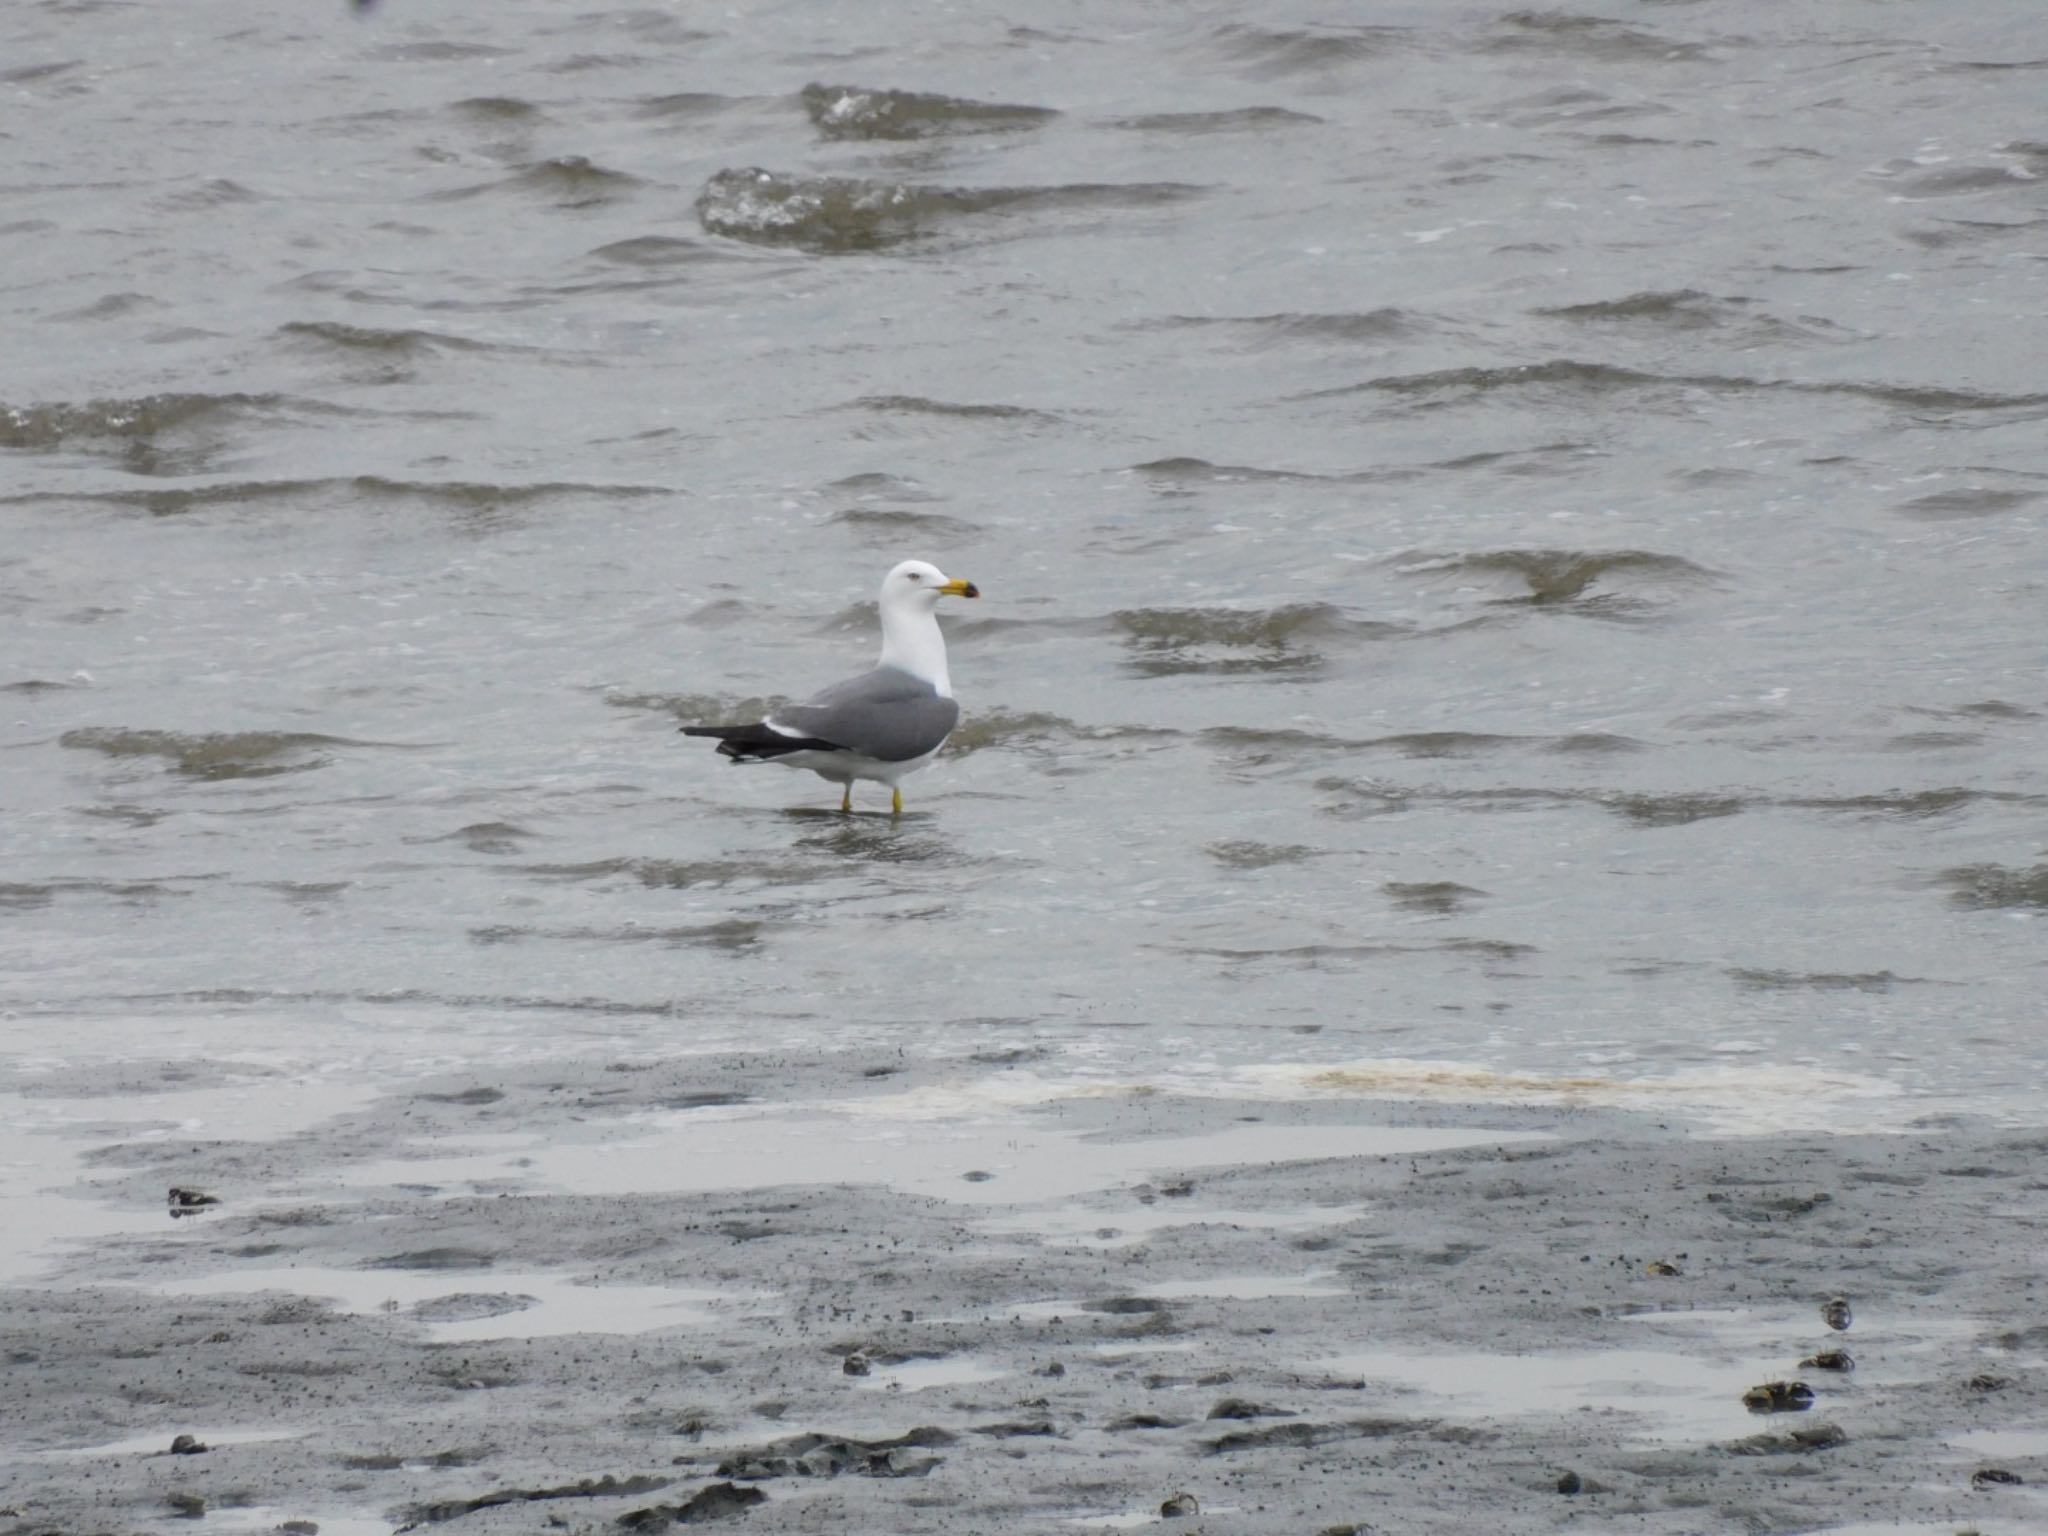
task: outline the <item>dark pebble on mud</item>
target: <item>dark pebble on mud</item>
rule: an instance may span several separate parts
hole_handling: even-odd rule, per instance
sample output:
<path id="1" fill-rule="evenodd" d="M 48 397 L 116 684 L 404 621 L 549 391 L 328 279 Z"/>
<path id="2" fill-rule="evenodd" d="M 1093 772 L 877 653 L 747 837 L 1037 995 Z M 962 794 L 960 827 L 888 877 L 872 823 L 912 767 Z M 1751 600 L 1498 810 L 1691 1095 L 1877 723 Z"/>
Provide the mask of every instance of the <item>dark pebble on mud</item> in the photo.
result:
<path id="1" fill-rule="evenodd" d="M 730 1482 L 708 1484 L 682 1505 L 653 1505 L 621 1515 L 615 1523 L 626 1529 L 645 1532 L 660 1532 L 675 1524 L 698 1523 L 736 1517 L 765 1502 L 768 1496 L 758 1488 L 740 1486 Z"/>
<path id="2" fill-rule="evenodd" d="M 846 1355 L 842 1367 L 843 1374 L 850 1376 L 868 1376 L 871 1372 L 871 1364 L 867 1357 L 859 1352 Z"/>
<path id="3" fill-rule="evenodd" d="M 1834 1371 L 1846 1373 L 1854 1370 L 1854 1362 L 1847 1350 L 1829 1349 L 1815 1354 L 1800 1361 L 1800 1368 Z"/>
<path id="4" fill-rule="evenodd" d="M 1194 1495 L 1184 1492 L 1176 1492 L 1161 1503 L 1159 1514 L 1166 1518 L 1179 1518 L 1200 1514 L 1200 1505 Z"/>
<path id="5" fill-rule="evenodd" d="M 207 1453 L 211 1448 L 190 1433 L 176 1435 L 169 1446 L 169 1455 L 195 1455 Z"/>
<path id="6" fill-rule="evenodd" d="M 1567 1470 L 1557 1479 L 1556 1488 L 1559 1494 L 1568 1496 L 1580 1493 L 1583 1487 L 1582 1479 L 1575 1471 Z"/>
<path id="7" fill-rule="evenodd" d="M 1206 1416 L 1208 1420 L 1229 1419 L 1245 1420 L 1266 1417 L 1294 1417 L 1294 1411 L 1233 1397 L 1220 1400 L 1211 1408 Z"/>
<path id="8" fill-rule="evenodd" d="M 1823 1320 L 1829 1328 L 1838 1331 L 1845 1331 L 1850 1328 L 1853 1318 L 1850 1302 L 1844 1297 L 1838 1296 L 1832 1298 L 1823 1305 L 1821 1312 Z"/>
<path id="9" fill-rule="evenodd" d="M 2007 1485 L 2022 1485 L 2024 1480 L 2020 1475 L 2002 1468 L 1983 1468 L 1972 1474 L 1972 1486 L 1980 1489 L 1992 1486 Z"/>

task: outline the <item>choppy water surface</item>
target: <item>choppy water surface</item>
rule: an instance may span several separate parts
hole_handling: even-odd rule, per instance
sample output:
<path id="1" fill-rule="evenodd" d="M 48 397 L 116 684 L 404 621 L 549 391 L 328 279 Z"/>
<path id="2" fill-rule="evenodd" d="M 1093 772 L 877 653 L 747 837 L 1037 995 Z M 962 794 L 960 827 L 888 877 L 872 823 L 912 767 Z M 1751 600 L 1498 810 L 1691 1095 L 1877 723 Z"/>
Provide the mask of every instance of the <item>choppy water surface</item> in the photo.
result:
<path id="1" fill-rule="evenodd" d="M 921 1053 L 1037 1049 L 1041 1075 L 1292 1092 L 1584 1093 L 1761 1124 L 1882 1122 L 1939 1106 L 2036 1114 L 2048 880 L 2043 512 L 2048 506 L 2048 28 L 2012 3 L 1388 5 L 1366 26 L 1306 5 L 631 8 L 14 4 L 2 17 L 0 373 L 2 992 L 15 1077 L 114 1056 L 391 1075 L 569 1050 L 647 1055 L 860 1036 Z M 916 552 L 984 589 L 948 617 L 964 726 L 896 823 L 805 774 L 728 768 L 674 727 L 809 690 L 868 663 L 880 572 Z"/>

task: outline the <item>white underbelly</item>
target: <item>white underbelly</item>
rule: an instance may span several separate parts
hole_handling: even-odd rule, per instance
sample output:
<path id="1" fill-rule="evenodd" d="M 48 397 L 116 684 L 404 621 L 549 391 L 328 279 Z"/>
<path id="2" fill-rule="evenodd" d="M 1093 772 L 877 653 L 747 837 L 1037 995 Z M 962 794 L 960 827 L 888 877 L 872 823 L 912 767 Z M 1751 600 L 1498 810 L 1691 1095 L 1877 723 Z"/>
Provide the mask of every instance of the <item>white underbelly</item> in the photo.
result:
<path id="1" fill-rule="evenodd" d="M 844 751 L 801 751 L 782 754 L 772 760 L 794 768 L 807 769 L 830 781 L 844 784 L 857 780 L 868 780 L 894 786 L 906 775 L 928 765 L 940 749 L 936 747 L 931 751 L 917 757 L 893 762 L 887 762 Z"/>

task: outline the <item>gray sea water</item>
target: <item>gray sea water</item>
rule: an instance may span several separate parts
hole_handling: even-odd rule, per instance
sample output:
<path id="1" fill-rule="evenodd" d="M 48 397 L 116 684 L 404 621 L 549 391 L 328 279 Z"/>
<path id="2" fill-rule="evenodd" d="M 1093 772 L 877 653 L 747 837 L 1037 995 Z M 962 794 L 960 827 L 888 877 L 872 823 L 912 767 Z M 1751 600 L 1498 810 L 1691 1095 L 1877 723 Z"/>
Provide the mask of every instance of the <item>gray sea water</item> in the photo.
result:
<path id="1" fill-rule="evenodd" d="M 860 1040 L 940 1056 L 1049 1099 L 1085 1086 L 1613 1100 L 1741 1128 L 1886 1125 L 1957 1111 L 2039 1117 L 2047 902 L 2048 12 L 2009 0 L 1508 4 L 613 6 L 390 0 L 376 8 L 26 1 L 0 9 L 0 1071 L 12 1106 L 118 1067 L 137 1088 L 242 1086 L 188 1123 L 244 1131 L 309 1083 L 343 1094 L 560 1053 L 647 1057 Z M 894 821 L 871 786 L 850 818 L 813 776 L 728 766 L 675 728 L 810 691 L 871 662 L 879 576 L 914 553 L 983 589 L 945 616 L 964 724 Z"/>

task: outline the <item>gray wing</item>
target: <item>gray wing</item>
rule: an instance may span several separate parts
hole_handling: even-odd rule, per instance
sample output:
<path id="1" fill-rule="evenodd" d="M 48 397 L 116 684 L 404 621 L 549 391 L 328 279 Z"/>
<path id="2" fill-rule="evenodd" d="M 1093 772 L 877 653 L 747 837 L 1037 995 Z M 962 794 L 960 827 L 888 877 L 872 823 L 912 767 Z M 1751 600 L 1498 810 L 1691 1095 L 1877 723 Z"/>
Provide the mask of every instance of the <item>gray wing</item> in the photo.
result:
<path id="1" fill-rule="evenodd" d="M 930 683 L 895 668 L 881 668 L 828 687 L 805 703 L 775 711 L 769 723 L 883 762 L 898 762 L 922 756 L 941 746 L 959 718 L 959 707 L 953 699 L 939 695 Z"/>

